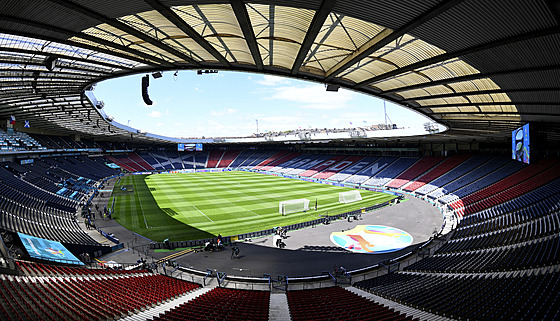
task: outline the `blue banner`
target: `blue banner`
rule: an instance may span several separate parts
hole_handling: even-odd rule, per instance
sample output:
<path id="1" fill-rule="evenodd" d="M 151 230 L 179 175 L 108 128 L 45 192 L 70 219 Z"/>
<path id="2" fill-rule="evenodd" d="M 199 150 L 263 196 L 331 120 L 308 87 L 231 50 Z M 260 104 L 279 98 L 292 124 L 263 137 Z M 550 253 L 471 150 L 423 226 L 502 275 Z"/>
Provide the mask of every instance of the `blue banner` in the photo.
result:
<path id="1" fill-rule="evenodd" d="M 72 264 L 85 265 L 78 259 L 59 242 L 39 238 L 20 233 L 17 233 L 29 255 L 34 258 Z"/>

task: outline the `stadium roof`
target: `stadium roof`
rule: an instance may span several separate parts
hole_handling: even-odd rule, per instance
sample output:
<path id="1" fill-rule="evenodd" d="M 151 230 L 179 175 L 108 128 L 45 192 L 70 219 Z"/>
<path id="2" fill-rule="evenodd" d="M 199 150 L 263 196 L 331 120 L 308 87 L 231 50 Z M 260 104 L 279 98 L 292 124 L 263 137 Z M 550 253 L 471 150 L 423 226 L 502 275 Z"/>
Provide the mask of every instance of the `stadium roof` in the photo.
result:
<path id="1" fill-rule="evenodd" d="M 131 74 L 184 69 L 211 69 L 244 71 L 280 75 L 342 86 L 389 100 L 420 112 L 450 128 L 449 136 L 502 137 L 511 130 L 527 122 L 534 122 L 557 139 L 560 116 L 560 3 L 553 0 L 382 0 L 290 0 L 272 1 L 210 0 L 192 1 L 170 0 L 1 0 L 0 8 L 0 120 L 12 116 L 30 121 L 34 128 L 55 134 L 79 134 L 83 136 L 130 137 L 130 133 L 107 122 L 102 113 L 84 98 L 83 91 L 99 81 Z"/>

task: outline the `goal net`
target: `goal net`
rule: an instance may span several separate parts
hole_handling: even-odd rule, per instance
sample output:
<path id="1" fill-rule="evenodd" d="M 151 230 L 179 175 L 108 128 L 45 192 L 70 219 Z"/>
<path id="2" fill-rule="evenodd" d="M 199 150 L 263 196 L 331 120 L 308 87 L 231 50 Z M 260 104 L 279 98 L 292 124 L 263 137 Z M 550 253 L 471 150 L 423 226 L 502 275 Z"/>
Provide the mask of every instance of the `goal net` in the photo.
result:
<path id="1" fill-rule="evenodd" d="M 349 203 L 362 200 L 362 198 L 359 190 L 351 190 L 353 191 L 343 192 L 339 193 L 339 202 L 342 203 Z"/>
<path id="2" fill-rule="evenodd" d="M 292 213 L 305 211 L 309 210 L 309 202 L 311 202 L 307 199 L 298 199 L 294 200 L 282 201 L 279 204 L 279 211 L 282 215 L 286 215 Z"/>

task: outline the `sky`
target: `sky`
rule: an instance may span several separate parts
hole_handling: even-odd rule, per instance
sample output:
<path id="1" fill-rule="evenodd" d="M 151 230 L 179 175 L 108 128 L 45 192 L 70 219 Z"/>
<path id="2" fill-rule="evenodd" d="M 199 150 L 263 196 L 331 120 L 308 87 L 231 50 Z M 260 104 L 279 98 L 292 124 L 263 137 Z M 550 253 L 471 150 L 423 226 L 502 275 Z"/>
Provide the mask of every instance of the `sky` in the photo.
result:
<path id="1" fill-rule="evenodd" d="M 240 137 L 260 133 L 308 128 L 345 128 L 385 123 L 383 101 L 374 97 L 340 88 L 338 92 L 327 92 L 323 84 L 309 82 L 275 76 L 227 71 L 220 71 L 215 74 L 207 74 L 197 75 L 196 70 L 180 71 L 176 77 L 173 72 L 164 72 L 162 78 L 155 79 L 150 76 L 149 95 L 154 105 L 148 106 L 143 102 L 141 94 L 141 79 L 143 74 L 130 76 L 104 81 L 97 84 L 94 94 L 97 99 L 105 102 L 105 111 L 107 115 L 113 116 L 115 121 L 141 130 L 160 135 L 182 138 L 219 137 Z M 421 127 L 429 120 L 420 114 L 386 101 L 387 113 L 391 122 L 400 127 Z"/>

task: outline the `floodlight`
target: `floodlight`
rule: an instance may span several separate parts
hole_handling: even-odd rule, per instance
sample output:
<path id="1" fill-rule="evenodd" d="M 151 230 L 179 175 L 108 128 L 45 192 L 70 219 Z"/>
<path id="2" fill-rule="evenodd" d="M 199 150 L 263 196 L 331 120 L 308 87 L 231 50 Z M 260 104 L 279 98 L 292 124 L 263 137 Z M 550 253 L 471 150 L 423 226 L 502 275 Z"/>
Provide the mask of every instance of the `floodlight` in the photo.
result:
<path id="1" fill-rule="evenodd" d="M 340 87 L 339 85 L 327 84 L 326 85 L 326 91 L 333 92 L 338 92 L 338 91 Z"/>

